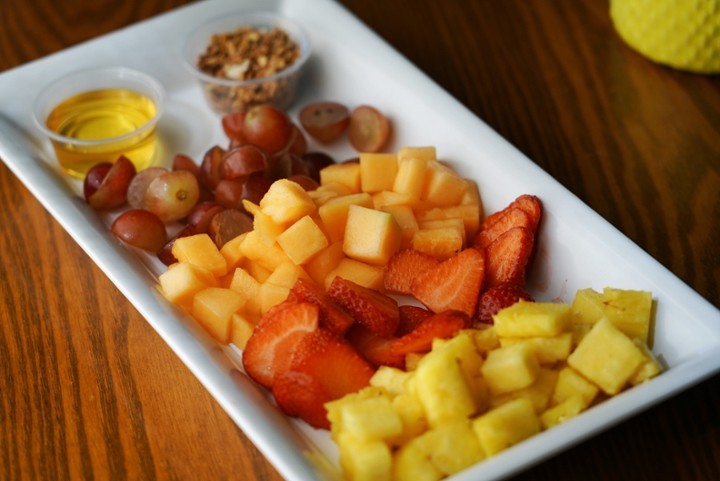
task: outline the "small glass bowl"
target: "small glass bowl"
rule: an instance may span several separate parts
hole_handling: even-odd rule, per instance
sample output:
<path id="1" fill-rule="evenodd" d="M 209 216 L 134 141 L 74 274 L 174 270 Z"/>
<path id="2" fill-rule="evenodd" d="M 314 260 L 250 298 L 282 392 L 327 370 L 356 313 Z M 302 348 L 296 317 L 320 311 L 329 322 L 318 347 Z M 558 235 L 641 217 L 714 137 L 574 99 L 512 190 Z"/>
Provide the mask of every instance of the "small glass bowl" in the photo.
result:
<path id="1" fill-rule="evenodd" d="M 165 95 L 165 90 L 159 82 L 147 74 L 124 67 L 106 67 L 79 71 L 64 76 L 53 82 L 39 93 L 34 105 L 33 116 L 35 124 L 50 140 L 61 168 L 74 177 L 83 178 L 89 169 L 101 162 L 115 162 L 120 155 L 124 155 L 133 162 L 138 171 L 154 164 L 157 140 L 156 126 L 162 114 Z"/>
<path id="2" fill-rule="evenodd" d="M 311 49 L 309 38 L 300 26 L 286 18 L 276 14 L 267 12 L 227 14 L 206 23 L 191 33 L 185 43 L 182 54 L 186 66 L 201 83 L 206 99 L 213 110 L 221 114 L 246 110 L 252 106 L 268 103 L 284 110 L 288 109 L 295 100 L 301 71 L 310 55 Z M 242 80 L 216 76 L 202 70 L 199 66 L 200 57 L 205 54 L 212 41 L 213 36 L 233 33 L 244 27 L 249 27 L 260 32 L 267 32 L 276 27 L 285 32 L 288 36 L 299 48 L 299 56 L 288 66 L 270 75 Z M 234 69 L 243 70 L 243 61 L 226 67 L 226 73 Z"/>

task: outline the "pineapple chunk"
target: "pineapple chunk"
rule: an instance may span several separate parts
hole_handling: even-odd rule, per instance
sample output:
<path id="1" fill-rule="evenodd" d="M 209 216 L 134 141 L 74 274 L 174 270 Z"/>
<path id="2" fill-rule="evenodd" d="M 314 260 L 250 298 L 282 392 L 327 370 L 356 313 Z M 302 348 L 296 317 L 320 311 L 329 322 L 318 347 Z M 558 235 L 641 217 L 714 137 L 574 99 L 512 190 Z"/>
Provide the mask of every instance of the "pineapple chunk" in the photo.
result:
<path id="1" fill-rule="evenodd" d="M 364 152 L 359 154 L 360 173 L 361 181 L 361 188 L 363 192 L 373 193 L 381 191 L 387 191 L 392 189 L 395 177 L 398 167 L 398 159 L 397 155 L 388 153 L 366 153 Z"/>
<path id="2" fill-rule="evenodd" d="M 491 398 L 490 403 L 491 407 L 496 407 L 511 400 L 523 397 L 531 401 L 536 413 L 540 414 L 548 407 L 557 382 L 558 374 L 554 369 L 546 368 L 541 368 L 535 381 L 528 387 L 512 391 L 502 395 Z"/>
<path id="3" fill-rule="evenodd" d="M 398 395 L 406 391 L 405 384 L 412 375 L 411 373 L 397 368 L 386 366 L 380 366 L 373 375 L 370 380 L 370 385 L 383 388 L 389 393 L 394 396 Z"/>
<path id="4" fill-rule="evenodd" d="M 662 372 L 663 369 L 658 360 L 643 341 L 635 338 L 633 341 L 640 349 L 645 357 L 644 361 L 632 377 L 631 377 L 630 382 L 632 385 L 636 385 L 646 381 Z"/>
<path id="5" fill-rule="evenodd" d="M 393 398 L 392 403 L 393 407 L 400 417 L 402 421 L 403 427 L 402 434 L 388 440 L 388 443 L 394 446 L 401 446 L 405 444 L 410 440 L 428 430 L 428 423 L 426 418 L 424 409 L 419 399 L 413 390 L 409 390 L 397 395 Z"/>
<path id="6" fill-rule="evenodd" d="M 553 405 L 559 404 L 571 397 L 578 396 L 583 400 L 583 409 L 587 407 L 593 401 L 599 390 L 597 386 L 586 379 L 571 367 L 567 366 L 559 371 L 556 385 L 552 396 L 551 403 Z"/>
<path id="7" fill-rule="evenodd" d="M 352 404 L 367 399 L 388 395 L 382 388 L 368 386 L 356 392 L 347 394 L 340 398 L 326 403 L 325 407 L 327 411 L 327 417 L 331 424 L 331 435 L 334 440 L 338 442 L 338 436 L 345 430 L 342 421 L 342 408 L 347 405 Z"/>
<path id="8" fill-rule="evenodd" d="M 340 414 L 343 431 L 360 440 L 370 441 L 375 440 L 383 440 L 402 434 L 402 420 L 393 407 L 389 396 L 381 395 L 346 403 L 340 407 Z"/>
<path id="9" fill-rule="evenodd" d="M 416 442 L 419 448 L 427 455 L 434 466 L 445 475 L 452 475 L 484 459 L 485 455 L 481 447 L 480 442 L 474 431 L 470 419 L 464 419 L 447 423 L 429 430 L 418 437 Z"/>
<path id="10" fill-rule="evenodd" d="M 421 438 L 414 438 L 405 444 L 395 453 L 393 461 L 392 479 L 395 481 L 439 481 L 445 477 L 443 473 L 437 468 L 423 448 Z"/>
<path id="11" fill-rule="evenodd" d="M 485 354 L 494 349 L 500 347 L 500 342 L 494 327 L 493 325 L 483 325 L 471 331 L 475 345 L 479 353 Z"/>
<path id="12" fill-rule="evenodd" d="M 392 454 L 388 445 L 381 441 L 375 440 L 370 441 L 358 439 L 347 433 L 343 433 L 338 440 L 338 445 L 340 452 L 340 464 L 348 478 L 353 481 L 390 481 L 392 474 Z"/>
<path id="13" fill-rule="evenodd" d="M 567 330 L 571 323 L 570 305 L 556 303 L 538 302 L 532 302 L 521 300 L 511 306 L 501 310 L 493 316 L 495 329 L 499 337 L 548 337 L 560 335 Z"/>
<path id="14" fill-rule="evenodd" d="M 577 319 L 575 322 L 593 324 L 603 317 L 607 317 L 615 326 L 631 338 L 637 338 L 648 343 L 651 324 L 652 308 L 652 296 L 650 292 L 637 290 L 629 290 L 610 288 L 604 288 L 602 294 L 590 289 L 583 289 L 578 291 L 573 302 L 572 310 Z"/>
<path id="15" fill-rule="evenodd" d="M 532 403 L 527 398 L 518 398 L 493 409 L 473 420 L 472 424 L 485 455 L 492 456 L 533 435 L 540 431 L 540 423 Z"/>
<path id="16" fill-rule="evenodd" d="M 535 354 L 540 364 L 553 364 L 560 361 L 564 361 L 569 356 L 572 346 L 572 334 L 568 332 L 557 336 L 547 337 L 517 338 L 500 338 L 501 347 L 521 343 L 527 343 Z"/>
<path id="17" fill-rule="evenodd" d="M 489 352 L 486 360 L 482 367 L 482 373 L 490 391 L 494 396 L 530 386 L 534 382 L 540 371 L 540 366 L 532 350 L 529 345 L 523 343 L 499 348 Z"/>
<path id="18" fill-rule="evenodd" d="M 577 415 L 585 409 L 584 400 L 581 395 L 575 395 L 569 397 L 562 402 L 548 409 L 540 415 L 540 422 L 544 430 L 557 425 Z"/>
<path id="19" fill-rule="evenodd" d="M 585 336 L 577 347 L 568 358 L 568 364 L 588 379 L 597 385 L 606 393 L 612 395 L 617 394 L 621 390 L 645 360 L 643 353 L 633 342 L 606 318 L 601 318 Z"/>

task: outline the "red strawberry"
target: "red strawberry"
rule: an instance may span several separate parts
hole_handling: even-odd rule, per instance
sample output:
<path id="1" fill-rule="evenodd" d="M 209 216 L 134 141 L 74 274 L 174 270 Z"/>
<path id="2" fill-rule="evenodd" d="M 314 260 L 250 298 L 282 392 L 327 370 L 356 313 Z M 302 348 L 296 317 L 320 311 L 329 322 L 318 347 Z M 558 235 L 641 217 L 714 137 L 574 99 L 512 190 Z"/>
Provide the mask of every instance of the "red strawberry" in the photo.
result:
<path id="1" fill-rule="evenodd" d="M 479 299 L 475 321 L 480 323 L 493 324 L 493 316 L 502 309 L 511 305 L 522 299 L 528 301 L 533 301 L 532 297 L 523 286 L 511 283 L 501 283 L 489 289 L 482 294 Z"/>
<path id="2" fill-rule="evenodd" d="M 350 327 L 355 322 L 350 315 L 332 301 L 318 285 L 307 279 L 299 278 L 291 289 L 287 299 L 291 301 L 300 302 L 310 302 L 319 305 L 319 325 L 338 335 L 342 336 Z"/>
<path id="3" fill-rule="evenodd" d="M 489 288 L 507 282 L 519 285 L 525 285 L 525 274 L 533 249 L 534 238 L 532 232 L 523 227 L 514 227 L 509 230 L 490 243 L 485 250 L 486 258 L 485 287 Z"/>
<path id="4" fill-rule="evenodd" d="M 501 215 L 493 222 L 479 231 L 474 240 L 474 246 L 481 249 L 487 247 L 492 241 L 512 228 L 518 226 L 527 228 L 532 231 L 534 228 L 534 221 L 527 212 L 518 207 L 513 207 L 501 211 Z"/>
<path id="5" fill-rule="evenodd" d="M 412 295 L 435 313 L 447 310 L 459 310 L 470 316 L 474 314 L 478 297 L 483 284 L 485 265 L 485 259 L 483 253 L 477 249 L 470 247 L 447 259 L 433 268 L 418 276 L 412 285 L 411 290 Z"/>
<path id="6" fill-rule="evenodd" d="M 394 356 L 405 356 L 410 353 L 420 353 L 427 352 L 431 349 L 433 339 L 438 338 L 446 339 L 454 336 L 462 329 L 470 327 L 471 323 L 470 316 L 460 311 L 449 310 L 440 313 L 434 314 L 421 323 L 412 331 L 393 341 L 391 349 Z"/>
<path id="7" fill-rule="evenodd" d="M 507 211 L 517 207 L 527 213 L 531 222 L 529 228 L 534 234 L 541 219 L 543 208 L 540 199 L 536 196 L 528 194 L 523 194 L 518 197 L 505 208 L 488 216 L 484 221 L 482 227 L 484 229 L 488 228 L 498 220 L 504 216 Z"/>
<path id="8" fill-rule="evenodd" d="M 298 416 L 313 426 L 328 429 L 329 425 L 324 404 L 367 386 L 375 370 L 345 339 L 339 337 L 324 329 L 320 328 L 302 339 L 292 355 L 290 370 L 278 377 L 279 381 L 273 391 L 279 406 L 289 414 Z"/>
<path id="9" fill-rule="evenodd" d="M 244 349 L 242 359 L 244 368 L 249 376 L 260 384 L 268 388 L 272 386 L 277 374 L 289 368 L 293 350 L 305 336 L 318 329 L 318 306 L 314 304 L 285 301 L 270 309 L 261 319 L 256 326 Z"/>
<path id="10" fill-rule="evenodd" d="M 434 257 L 426 253 L 411 249 L 405 249 L 398 252 L 392 256 L 386 265 L 384 273 L 384 287 L 386 291 L 399 294 L 410 294 L 412 282 L 422 273 L 439 264 L 441 262 Z"/>
<path id="11" fill-rule="evenodd" d="M 328 297 L 350 314 L 356 322 L 366 327 L 372 332 L 383 337 L 389 337 L 393 335 L 399 323 L 399 310 L 397 302 L 392 298 L 382 293 L 360 285 L 355 282 L 339 277 L 334 278 L 327 292 Z"/>
<path id="12" fill-rule="evenodd" d="M 430 311 L 422 307 L 411 305 L 401 305 L 399 309 L 400 313 L 400 321 L 397 329 L 395 335 L 399 337 L 412 331 L 421 323 L 434 314 Z"/>
<path id="13" fill-rule="evenodd" d="M 373 365 L 378 367 L 383 365 L 400 368 L 404 368 L 404 357 L 400 356 L 394 355 L 391 348 L 394 338 L 387 338 L 375 334 L 360 324 L 355 324 L 349 331 L 346 336 L 347 340 L 356 350 L 360 355 Z"/>

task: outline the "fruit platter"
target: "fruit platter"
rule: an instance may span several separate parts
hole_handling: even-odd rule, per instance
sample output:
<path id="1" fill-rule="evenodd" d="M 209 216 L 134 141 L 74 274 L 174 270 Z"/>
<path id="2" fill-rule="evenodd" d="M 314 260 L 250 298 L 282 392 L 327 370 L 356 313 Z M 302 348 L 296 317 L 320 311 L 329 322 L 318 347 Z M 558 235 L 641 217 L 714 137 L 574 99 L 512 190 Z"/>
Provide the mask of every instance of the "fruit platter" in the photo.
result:
<path id="1" fill-rule="evenodd" d="M 710 376 L 720 368 L 720 316 L 716 309 L 574 196 L 337 4 L 329 0 L 282 2 L 210 0 L 192 4 L 0 75 L 0 93 L 25 87 L 0 105 L 0 157 L 137 309 L 285 479 L 301 481 L 331 479 L 499 479 L 529 467 Z M 79 69 L 112 66 L 142 71 L 163 86 L 162 106 L 153 139 L 157 165 L 139 168 L 123 155 L 70 176 L 58 163 L 50 141 L 32 120 L 33 104 L 48 81 Z M 297 23 L 310 39 L 300 52 L 284 53 L 278 61 L 304 61 L 291 103 L 283 92 L 281 109 L 264 101 L 237 109 L 247 96 L 232 97 L 228 85 L 204 87 L 183 62 L 185 40 L 202 24 L 232 14 L 271 11 Z"/>

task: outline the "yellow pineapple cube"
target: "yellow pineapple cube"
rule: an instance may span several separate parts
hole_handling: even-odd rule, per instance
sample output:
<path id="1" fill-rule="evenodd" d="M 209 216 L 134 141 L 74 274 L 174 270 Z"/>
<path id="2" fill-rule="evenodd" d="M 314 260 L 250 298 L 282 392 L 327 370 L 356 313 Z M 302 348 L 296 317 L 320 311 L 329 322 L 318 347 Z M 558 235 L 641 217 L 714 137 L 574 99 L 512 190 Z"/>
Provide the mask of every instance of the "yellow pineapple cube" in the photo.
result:
<path id="1" fill-rule="evenodd" d="M 405 384 L 412 375 L 412 373 L 396 368 L 387 366 L 380 366 L 373 375 L 370 380 L 370 385 L 382 388 L 393 396 L 403 393 L 406 389 Z"/>
<path id="2" fill-rule="evenodd" d="M 240 266 L 245 258 L 240 247 L 247 233 L 243 233 L 228 241 L 220 248 L 221 255 L 225 258 L 228 272 L 232 271 L 235 268 Z"/>
<path id="3" fill-rule="evenodd" d="M 363 192 L 373 193 L 392 189 L 395 177 L 398 167 L 398 160 L 397 155 L 388 153 L 366 153 L 364 152 L 359 154 L 359 159 L 361 183 L 361 188 Z"/>
<path id="4" fill-rule="evenodd" d="M 402 233 L 397 223 L 391 214 L 357 205 L 349 205 L 343 246 L 343 250 L 347 256 L 356 260 L 370 264 L 383 266 L 400 249 L 402 242 Z"/>
<path id="5" fill-rule="evenodd" d="M 548 429 L 574 417 L 585 409 L 584 401 L 581 395 L 575 395 L 569 397 L 560 403 L 544 411 L 540 416 L 541 425 L 544 429 Z"/>
<path id="6" fill-rule="evenodd" d="M 509 401 L 515 399 L 522 397 L 527 399 L 532 403 L 536 413 L 540 415 L 549 405 L 555 388 L 558 376 L 558 372 L 553 369 L 541 368 L 534 382 L 527 387 L 509 392 L 499 396 L 495 396 L 490 399 L 490 407 L 496 407 Z"/>
<path id="7" fill-rule="evenodd" d="M 281 234 L 277 238 L 277 243 L 283 250 L 288 257 L 297 265 L 301 265 L 307 262 L 316 254 L 328 246 L 329 242 L 320 228 L 310 216 L 306 215 L 298 220 L 290 226 Z"/>
<path id="8" fill-rule="evenodd" d="M 547 337 L 559 335 L 568 330 L 571 322 L 571 306 L 567 304 L 544 302 L 532 302 L 520 300 L 519 302 L 501 310 L 493 316 L 495 329 L 499 337 Z"/>
<path id="9" fill-rule="evenodd" d="M 187 262 L 181 262 L 171 265 L 166 271 L 159 275 L 159 281 L 160 289 L 165 298 L 186 310 L 190 310 L 192 306 L 192 300 L 196 293 L 208 287 L 217 287 L 217 280 L 209 270 Z"/>
<path id="10" fill-rule="evenodd" d="M 356 283 L 365 287 L 377 290 L 382 290 L 383 286 L 383 266 L 373 265 L 348 258 L 342 258 L 334 269 L 329 272 L 325 279 L 324 284 L 326 291 L 335 277 L 338 276 Z"/>
<path id="11" fill-rule="evenodd" d="M 187 262 L 208 270 L 216 277 L 224 276 L 227 272 L 227 262 L 217 247 L 208 234 L 204 233 L 178 238 L 173 244 L 172 253 L 179 262 Z"/>
<path id="12" fill-rule="evenodd" d="M 287 179 L 279 179 L 274 182 L 260 201 L 259 205 L 262 212 L 269 217 L 277 224 L 289 224 L 315 211 L 316 207 L 315 203 L 302 186 L 297 183 Z"/>
<path id="13" fill-rule="evenodd" d="M 643 354 L 644 358 L 644 361 L 630 379 L 629 382 L 633 385 L 637 385 L 650 379 L 661 373 L 663 369 L 659 361 L 645 343 L 641 339 L 634 338 L 633 341 Z"/>
<path id="14" fill-rule="evenodd" d="M 378 440 L 364 440 L 358 439 L 347 433 L 339 435 L 338 444 L 340 455 L 340 464 L 347 478 L 353 481 L 390 481 L 392 473 L 392 454 L 388 445 Z"/>
<path id="15" fill-rule="evenodd" d="M 414 438 L 400 447 L 394 456 L 393 461 L 392 477 L 393 481 L 438 481 L 446 477 L 435 465 L 431 460 L 422 445 L 424 441 L 420 438 Z"/>
<path id="16" fill-rule="evenodd" d="M 540 365 L 533 351 L 529 345 L 523 343 L 495 349 L 489 352 L 481 370 L 490 391 L 494 396 L 530 386 L 536 379 L 540 371 Z"/>
<path id="17" fill-rule="evenodd" d="M 344 237 L 348 214 L 349 205 L 359 205 L 368 208 L 374 208 L 372 197 L 367 193 L 363 192 L 339 196 L 329 200 L 318 208 L 318 213 L 323 223 L 328 234 L 328 241 L 335 242 L 343 239 Z"/>
<path id="18" fill-rule="evenodd" d="M 556 385 L 551 400 L 552 405 L 559 404 L 572 397 L 579 396 L 583 403 L 583 409 L 587 407 L 595 398 L 599 390 L 597 386 L 589 381 L 571 367 L 566 366 L 559 371 Z"/>
<path id="19" fill-rule="evenodd" d="M 456 174 L 453 170 L 437 161 L 428 161 L 425 179 L 425 184 L 422 191 L 421 198 L 441 207 L 456 205 L 460 202 L 467 188 L 467 182 L 461 177 Z"/>
<path id="20" fill-rule="evenodd" d="M 248 317 L 236 311 L 231 317 L 231 333 L 230 342 L 239 348 L 244 349 L 248 340 L 254 331 L 255 323 L 248 319 Z"/>
<path id="21" fill-rule="evenodd" d="M 572 348 L 572 334 L 567 332 L 556 336 L 548 337 L 514 338 L 512 337 L 506 337 L 500 338 L 500 344 L 503 346 L 520 343 L 527 343 L 531 348 L 535 354 L 540 364 L 554 364 L 558 362 L 566 360 L 570 353 Z"/>
<path id="22" fill-rule="evenodd" d="M 646 291 L 609 288 L 604 288 L 602 294 L 590 289 L 583 289 L 578 291 L 573 302 L 573 314 L 578 318 L 577 322 L 593 324 L 603 317 L 607 317 L 615 326 L 631 338 L 637 338 L 648 343 L 651 325 L 652 309 L 653 302 L 651 293 Z"/>
<path id="23" fill-rule="evenodd" d="M 377 397 L 387 396 L 388 394 L 384 389 L 372 386 L 367 386 L 356 392 L 349 393 L 338 399 L 325 403 L 325 407 L 327 411 L 327 417 L 331 425 L 331 436 L 337 441 L 339 435 L 345 431 L 342 416 L 342 408 L 347 405 L 352 404 L 367 399 L 371 399 Z"/>
<path id="24" fill-rule="evenodd" d="M 540 423 L 532 403 L 527 398 L 519 398 L 501 405 L 474 419 L 472 425 L 475 432 L 480 441 L 481 446 L 486 456 L 492 456 L 536 434 L 540 431 Z"/>
<path id="25" fill-rule="evenodd" d="M 606 393 L 612 395 L 617 394 L 625 385 L 645 360 L 643 353 L 632 341 L 606 318 L 601 318 L 585 336 L 577 347 L 568 358 L 568 364 L 588 379 L 597 385 Z"/>
<path id="26" fill-rule="evenodd" d="M 399 193 L 407 194 L 415 198 L 420 199 L 422 195 L 426 177 L 428 160 L 417 157 L 399 157 L 398 168 L 395 178 L 392 190 Z"/>
<path id="27" fill-rule="evenodd" d="M 469 331 L 472 336 L 476 347 L 479 353 L 485 354 L 494 349 L 500 347 L 500 342 L 494 327 L 493 325 L 486 325 L 477 327 Z"/>
<path id="28" fill-rule="evenodd" d="M 359 163 L 338 163 L 327 166 L 320 171 L 320 180 L 321 185 L 340 184 L 346 188 L 345 193 L 357 193 L 361 192 L 361 176 Z"/>
<path id="29" fill-rule="evenodd" d="M 338 266 L 341 260 L 346 258 L 342 246 L 342 241 L 338 241 L 330 244 L 310 259 L 304 266 L 306 272 L 317 284 L 322 286 L 329 273 Z"/>
<path id="30" fill-rule="evenodd" d="M 469 419 L 454 421 L 435 427 L 420 435 L 416 443 L 421 450 L 425 452 L 435 467 L 442 473 L 449 476 L 459 472 L 483 460 L 485 456 L 477 436 Z"/>
<path id="31" fill-rule="evenodd" d="M 573 299 L 571 307 L 572 314 L 575 318 L 574 322 L 580 324 L 593 324 L 604 317 L 603 296 L 592 288 L 586 288 L 577 290 Z"/>
<path id="32" fill-rule="evenodd" d="M 357 439 L 366 441 L 379 440 L 385 440 L 400 435 L 403 429 L 402 419 L 394 409 L 389 396 L 382 395 L 354 401 L 343 404 L 340 408 L 340 414 L 343 431 Z"/>
<path id="33" fill-rule="evenodd" d="M 464 419 L 476 412 L 477 408 L 473 395 L 455 355 L 449 348 L 430 351 L 420 362 L 415 373 L 414 381 L 418 396 L 425 410 L 430 427 L 435 427 L 453 420 Z"/>
<path id="34" fill-rule="evenodd" d="M 402 446 L 410 440 L 424 432 L 428 429 L 428 424 L 424 409 L 417 395 L 414 391 L 410 390 L 396 395 L 392 400 L 392 404 L 393 408 L 401 418 L 403 427 L 401 435 L 388 439 L 388 443 L 393 446 Z"/>
<path id="35" fill-rule="evenodd" d="M 209 287 L 200 291 L 194 296 L 191 313 L 194 319 L 217 341 L 223 344 L 228 344 L 230 340 L 232 321 L 232 315 L 236 312 L 243 308 L 246 302 L 246 298 L 240 294 L 230 289 L 215 287 Z"/>

